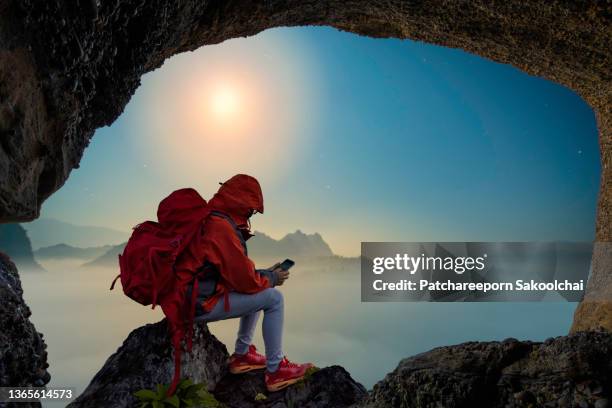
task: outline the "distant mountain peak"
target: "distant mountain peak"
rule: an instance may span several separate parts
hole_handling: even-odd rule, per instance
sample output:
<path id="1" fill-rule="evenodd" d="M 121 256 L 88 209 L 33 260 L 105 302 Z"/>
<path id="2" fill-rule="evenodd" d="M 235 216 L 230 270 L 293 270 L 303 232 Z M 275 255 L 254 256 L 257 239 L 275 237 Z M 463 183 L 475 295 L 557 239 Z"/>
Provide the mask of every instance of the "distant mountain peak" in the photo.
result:
<path id="1" fill-rule="evenodd" d="M 60 243 L 60 244 L 53 245 L 49 247 L 46 248 L 63 249 L 73 248 L 73 247 L 64 243 Z"/>
<path id="2" fill-rule="evenodd" d="M 40 248 L 34 252 L 35 259 L 47 259 L 80 259 L 86 261 L 96 258 L 107 252 L 112 246 L 108 245 L 103 246 L 82 248 L 63 243 L 58 244 L 46 247 Z"/>
<path id="3" fill-rule="evenodd" d="M 118 267 L 118 255 L 122 253 L 127 243 L 127 241 L 118 245 L 113 246 L 101 255 L 93 260 L 82 265 L 86 267 L 96 266 L 100 267 L 109 266 Z"/>
<path id="4" fill-rule="evenodd" d="M 288 234 L 279 240 L 274 239 L 263 233 L 257 232 L 254 238 L 248 241 L 249 254 L 254 257 L 311 257 L 334 256 L 332 250 L 319 233 L 308 234 L 303 232 L 300 228 L 295 231 Z"/>
<path id="5" fill-rule="evenodd" d="M 17 266 L 20 272 L 31 271 L 42 271 L 44 270 L 41 265 L 36 262 L 33 255 L 32 246 L 26 230 L 19 224 L 0 224 L 0 252 L 6 253 Z"/>
<path id="6" fill-rule="evenodd" d="M 269 235 L 263 232 L 257 230 L 253 231 L 253 233 L 255 236 L 260 236 L 272 239 Z"/>

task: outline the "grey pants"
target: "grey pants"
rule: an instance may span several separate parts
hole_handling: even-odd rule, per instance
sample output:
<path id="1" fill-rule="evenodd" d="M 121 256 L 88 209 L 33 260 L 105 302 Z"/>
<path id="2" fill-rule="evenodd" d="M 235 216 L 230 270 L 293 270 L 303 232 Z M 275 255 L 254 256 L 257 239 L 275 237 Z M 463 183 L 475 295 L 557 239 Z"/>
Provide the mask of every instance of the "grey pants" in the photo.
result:
<path id="1" fill-rule="evenodd" d="M 235 348 L 236 354 L 245 354 L 252 341 L 259 314 L 263 309 L 264 315 L 262 327 L 267 361 L 267 371 L 275 372 L 284 356 L 282 350 L 282 340 L 284 309 L 283 296 L 281 292 L 274 288 L 269 288 L 255 294 L 247 294 L 232 292 L 229 295 L 230 310 L 226 312 L 224 305 L 224 298 L 222 297 L 210 312 L 202 314 L 196 316 L 195 321 L 212 322 L 240 317 L 240 321 Z"/>

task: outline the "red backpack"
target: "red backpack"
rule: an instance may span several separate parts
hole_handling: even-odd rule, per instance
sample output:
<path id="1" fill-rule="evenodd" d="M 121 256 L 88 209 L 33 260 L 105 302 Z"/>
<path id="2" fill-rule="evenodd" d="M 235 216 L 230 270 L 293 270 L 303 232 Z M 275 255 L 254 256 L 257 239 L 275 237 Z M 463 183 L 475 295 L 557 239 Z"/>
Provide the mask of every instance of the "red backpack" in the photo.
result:
<path id="1" fill-rule="evenodd" d="M 193 330 L 193 316 L 194 304 L 188 305 L 184 294 L 186 289 L 178 280 L 174 271 L 175 261 L 200 227 L 210 211 L 205 200 L 193 189 L 188 188 L 175 191 L 160 202 L 157 213 L 158 221 L 146 221 L 134 227 L 132 234 L 119 258 L 120 273 L 113 282 L 110 289 L 114 288 L 116 280 L 120 278 L 125 295 L 142 305 L 161 306 L 166 316 L 175 354 L 175 370 L 174 377 L 168 392 L 172 395 L 180 378 L 181 341 L 186 339 L 187 351 L 191 350 L 191 342 Z M 192 296 L 191 303 L 196 301 Z"/>

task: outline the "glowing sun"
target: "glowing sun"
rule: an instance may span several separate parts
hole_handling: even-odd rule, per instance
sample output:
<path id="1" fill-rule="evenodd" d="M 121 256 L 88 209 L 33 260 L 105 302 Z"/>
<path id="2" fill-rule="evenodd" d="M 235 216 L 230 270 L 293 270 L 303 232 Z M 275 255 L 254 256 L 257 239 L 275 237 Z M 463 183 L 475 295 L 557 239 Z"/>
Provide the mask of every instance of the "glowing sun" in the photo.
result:
<path id="1" fill-rule="evenodd" d="M 139 138 L 139 149 L 147 148 L 143 153 L 159 173 L 181 185 L 209 180 L 224 179 L 236 173 L 250 173 L 266 180 L 283 177 L 312 136 L 309 127 L 314 110 L 315 92 L 313 74 L 305 60 L 295 55 L 294 47 L 279 40 L 257 41 L 252 38 L 231 41 L 173 57 L 158 70 L 150 74 L 136 96 L 142 101 L 129 119 L 134 135 Z"/>
<path id="2" fill-rule="evenodd" d="M 240 114 L 241 102 L 242 102 L 240 92 L 234 86 L 227 84 L 223 84 L 213 89 L 210 96 L 209 109 L 214 116 L 220 119 L 231 119 Z"/>

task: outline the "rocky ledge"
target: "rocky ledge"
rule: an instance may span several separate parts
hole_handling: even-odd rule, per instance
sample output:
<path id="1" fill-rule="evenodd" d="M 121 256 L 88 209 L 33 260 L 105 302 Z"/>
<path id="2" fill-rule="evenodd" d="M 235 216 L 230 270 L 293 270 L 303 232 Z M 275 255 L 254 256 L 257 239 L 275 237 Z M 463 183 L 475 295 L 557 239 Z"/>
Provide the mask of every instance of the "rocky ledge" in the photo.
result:
<path id="1" fill-rule="evenodd" d="M 269 393 L 266 390 L 262 371 L 249 373 L 242 375 L 226 375 L 215 387 L 213 393 L 217 400 L 229 407 L 251 408 L 268 407 L 278 408 L 299 407 L 306 408 L 329 407 L 347 407 L 354 406 L 367 396 L 367 391 L 361 384 L 352 379 L 349 373 L 343 368 L 339 366 L 330 366 L 316 372 L 306 380 L 279 392 Z"/>
<path id="2" fill-rule="evenodd" d="M 211 334 L 205 324 L 196 324 L 192 353 L 184 353 L 182 364 L 182 374 L 197 383 L 205 383 L 217 400 L 228 407 L 318 407 L 322 406 L 337 407 L 347 407 L 365 398 L 367 392 L 363 386 L 355 382 L 343 368 L 337 366 L 325 368 L 313 374 L 307 381 L 283 391 L 271 394 L 266 392 L 261 371 L 238 376 L 227 373 L 226 363 L 229 356 L 226 347 Z M 173 354 L 167 333 L 165 320 L 160 322 L 143 326 L 133 331 L 118 350 L 106 362 L 100 371 L 96 374 L 87 388 L 69 407 L 73 408 L 102 406 L 117 408 L 138 406 L 132 393 L 141 389 L 152 389 L 158 384 L 166 384 L 170 382 L 173 371 Z"/>
<path id="3" fill-rule="evenodd" d="M 0 387 L 15 386 L 42 386 L 49 382 L 50 376 L 48 372 L 46 345 L 43 339 L 43 335 L 39 333 L 29 319 L 31 312 L 28 306 L 24 302 L 21 284 L 15 265 L 6 255 L 0 253 Z M 27 404 L 21 403 L 20 408 L 41 406 L 37 403 Z"/>
<path id="4" fill-rule="evenodd" d="M 472 342 L 439 348 L 401 361 L 397 368 L 376 385 L 369 393 L 340 366 L 322 368 L 303 382 L 276 393 L 266 393 L 262 372 L 254 372 L 236 376 L 226 372 L 227 350 L 202 324 L 196 327 L 193 353 L 184 357 L 183 375 L 197 382 L 205 382 L 209 390 L 224 407 L 384 407 L 479 408 L 560 407 L 601 408 L 612 407 L 612 334 L 603 332 L 583 332 L 548 340 L 540 343 L 510 339 L 500 342 Z M 115 407 L 133 407 L 136 402 L 132 393 L 143 388 L 153 388 L 157 383 L 170 383 L 173 364 L 165 321 L 135 329 L 117 352 L 110 357 L 84 392 L 70 407 L 110 406 Z"/>
<path id="5" fill-rule="evenodd" d="M 453 346 L 436 348 L 430 351 L 401 361 L 397 368 L 376 385 L 363 405 L 369 407 L 441 407 L 450 408 L 459 407 L 482 408 L 556 407 L 603 408 L 612 407 L 612 334 L 600 332 L 583 332 L 572 335 L 550 339 L 542 343 L 526 342 L 510 339 L 500 342 L 471 342 Z"/>
<path id="6" fill-rule="evenodd" d="M 116 408 L 137 406 L 133 393 L 141 389 L 153 389 L 158 384 L 170 384 L 174 370 L 173 352 L 168 334 L 166 322 L 163 320 L 157 323 L 146 325 L 132 331 L 118 350 L 108 358 L 101 370 L 96 374 L 86 389 L 69 407 L 111 407 Z M 225 346 L 211 334 L 205 325 L 195 325 L 192 353 L 182 353 L 182 375 L 197 383 L 216 384 L 225 373 L 225 366 L 228 356 Z"/>

